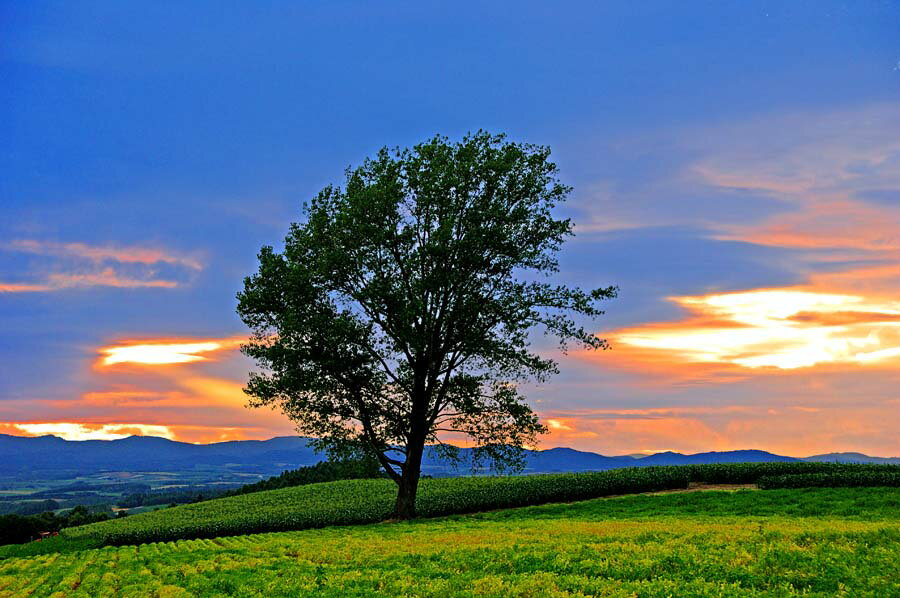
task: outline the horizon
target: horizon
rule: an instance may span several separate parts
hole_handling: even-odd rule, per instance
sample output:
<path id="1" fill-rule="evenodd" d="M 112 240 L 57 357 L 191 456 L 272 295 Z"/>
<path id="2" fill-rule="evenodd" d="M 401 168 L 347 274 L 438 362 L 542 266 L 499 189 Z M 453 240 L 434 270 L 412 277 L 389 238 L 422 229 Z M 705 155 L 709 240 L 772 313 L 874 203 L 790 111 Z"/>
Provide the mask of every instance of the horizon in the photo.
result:
<path id="1" fill-rule="evenodd" d="M 279 248 L 302 203 L 383 146 L 409 146 L 439 133 L 454 139 L 480 128 L 551 148 L 563 182 L 575 188 L 557 214 L 573 219 L 576 234 L 563 247 L 558 282 L 585 288 L 619 285 L 620 293 L 590 329 L 613 344 L 611 351 L 563 353 L 537 333 L 532 348 L 559 361 L 560 375 L 522 389 L 548 430 L 540 444 L 621 456 L 664 448 L 684 454 L 755 447 L 779 455 L 842 453 L 900 456 L 900 397 L 900 140 L 900 3 L 801 2 L 782 5 L 756 0 L 737 4 L 577 3 L 563 10 L 532 1 L 516 7 L 427 3 L 380 6 L 243 6 L 224 10 L 212 3 L 134 8 L 103 0 L 92 5 L 11 3 L 0 8 L 0 78 L 9 82 L 0 93 L 0 206 L 0 432 L 18 436 L 55 435 L 70 440 L 142 435 L 199 444 L 290 436 L 295 425 L 270 409 L 248 409 L 242 388 L 253 365 L 238 349 L 249 334 L 235 313 L 235 296 L 263 244 Z"/>
<path id="2" fill-rule="evenodd" d="M 706 454 L 740 452 L 764 452 L 774 456 L 801 459 L 826 455 L 837 455 L 860 454 L 868 457 L 886 459 L 895 459 L 899 456 L 891 455 L 874 455 L 849 451 L 830 451 L 823 453 L 800 455 L 781 454 L 757 448 L 734 449 L 722 451 L 710 450 L 694 452 L 684 452 L 667 449 L 626 454 L 603 454 L 598 452 L 559 445 L 560 446 L 532 447 L 525 450 L 536 452 L 542 452 L 562 449 L 595 454 L 599 456 L 614 458 L 629 457 L 639 459 L 662 454 L 677 454 L 687 456 Z M 38 436 L 30 436 L 0 433 L 0 436 L 6 436 L 20 438 L 39 438 L 52 437 L 68 442 L 78 443 L 91 441 L 110 442 L 132 438 L 155 438 L 177 443 L 205 446 L 230 442 L 263 442 L 285 438 L 307 438 L 300 436 L 277 436 L 261 439 L 248 439 L 202 442 L 196 442 L 182 441 L 162 436 L 142 435 L 134 435 L 106 438 L 76 438 L 72 439 L 54 434 L 45 434 Z"/>

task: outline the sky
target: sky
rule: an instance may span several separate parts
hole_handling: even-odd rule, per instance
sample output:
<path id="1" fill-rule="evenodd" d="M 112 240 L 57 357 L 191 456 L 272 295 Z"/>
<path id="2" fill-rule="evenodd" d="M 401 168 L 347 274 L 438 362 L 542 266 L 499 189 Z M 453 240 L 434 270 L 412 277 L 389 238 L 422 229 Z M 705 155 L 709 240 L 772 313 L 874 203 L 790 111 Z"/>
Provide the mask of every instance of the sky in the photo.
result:
<path id="1" fill-rule="evenodd" d="M 567 446 L 609 454 L 758 448 L 796 457 L 840 450 L 900 456 L 900 85 L 900 3 L 892 1 L 496 2 L 333 2 L 17 2 L 0 3 L 0 433 L 86 439 L 148 434 L 196 443 L 294 434 L 292 423 L 277 412 L 248 408 L 241 389 L 253 365 L 238 352 L 247 331 L 235 313 L 235 296 L 263 244 L 279 245 L 303 203 L 383 146 L 409 146 L 439 133 L 454 138 L 480 128 L 551 147 L 563 181 L 575 188 L 559 215 L 573 218 L 576 235 L 562 251 L 559 281 L 588 288 L 617 284 L 621 294 L 591 326 L 613 349 L 565 354 L 536 335 L 535 349 L 560 360 L 560 375 L 525 392 L 550 431 L 539 446 Z"/>

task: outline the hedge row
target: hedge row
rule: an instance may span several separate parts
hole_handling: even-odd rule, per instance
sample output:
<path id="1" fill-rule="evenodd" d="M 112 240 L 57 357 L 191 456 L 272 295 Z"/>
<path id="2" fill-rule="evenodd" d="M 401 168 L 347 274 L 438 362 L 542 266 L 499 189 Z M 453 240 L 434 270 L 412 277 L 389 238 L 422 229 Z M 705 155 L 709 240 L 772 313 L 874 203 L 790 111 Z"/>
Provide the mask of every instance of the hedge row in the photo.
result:
<path id="1" fill-rule="evenodd" d="M 800 474 L 794 475 L 763 476 L 758 482 L 760 489 L 786 489 L 816 487 L 900 487 L 900 471 L 894 470 L 883 470 L 879 471 L 865 470 L 845 470 L 833 472 Z"/>
<path id="2" fill-rule="evenodd" d="M 751 484 L 758 483 L 763 477 L 780 476 L 788 476 L 833 473 L 874 471 L 878 472 L 891 471 L 900 473 L 900 465 L 854 464 L 817 462 L 763 462 L 759 463 L 711 464 L 686 466 L 690 471 L 691 482 L 697 482 L 715 484 Z"/>

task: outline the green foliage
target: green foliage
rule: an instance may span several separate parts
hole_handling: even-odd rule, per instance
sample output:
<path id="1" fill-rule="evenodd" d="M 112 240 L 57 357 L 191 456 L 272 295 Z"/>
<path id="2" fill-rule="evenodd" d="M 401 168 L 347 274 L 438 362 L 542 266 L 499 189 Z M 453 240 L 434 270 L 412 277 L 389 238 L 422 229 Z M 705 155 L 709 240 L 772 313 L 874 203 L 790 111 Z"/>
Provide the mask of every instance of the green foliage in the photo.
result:
<path id="1" fill-rule="evenodd" d="M 715 484 L 748 484 L 757 483 L 761 478 L 769 476 L 789 476 L 806 474 L 873 471 L 880 472 L 889 471 L 900 472 L 900 465 L 858 464 L 819 462 L 760 462 L 762 463 L 708 464 L 687 466 L 690 470 L 691 481 Z"/>
<path id="2" fill-rule="evenodd" d="M 895 489 L 864 488 L 686 493 L 627 497 L 499 511 L 434 520 L 150 544 L 6 560 L 0 563 L 0 595 L 93 597 L 97 596 L 176 597 L 238 595 L 345 597 L 349 596 L 498 597 L 516 596 L 699 597 L 884 597 L 900 595 L 900 505 Z"/>
<path id="3" fill-rule="evenodd" d="M 61 505 L 58 501 L 51 499 L 44 499 L 42 500 L 35 500 L 21 501 L 13 503 L 9 503 L 0 505 L 0 509 L 5 514 L 13 514 L 26 516 L 39 514 L 60 509 Z"/>
<path id="4" fill-rule="evenodd" d="M 198 502 L 226 495 L 226 491 L 205 486 L 194 488 L 165 489 L 127 495 L 115 501 L 116 506 L 123 508 L 134 508 L 144 506 L 179 504 Z"/>
<path id="5" fill-rule="evenodd" d="M 323 461 L 313 465 L 285 471 L 279 475 L 226 492 L 224 496 L 234 496 L 256 492 L 339 480 L 376 478 L 385 476 L 377 460 L 369 458 L 334 461 Z"/>
<path id="6" fill-rule="evenodd" d="M 545 380 L 557 370 L 555 362 L 530 350 L 529 335 L 536 327 L 560 340 L 591 348 L 605 348 L 606 343 L 575 322 L 574 315 L 588 319 L 602 314 L 598 302 L 616 296 L 615 287 L 585 291 L 551 284 L 542 279 L 558 270 L 556 254 L 572 231 L 571 221 L 554 217 L 553 210 L 571 190 L 560 182 L 548 148 L 515 142 L 481 131 L 453 144 L 441 136 L 407 149 L 382 150 L 355 169 L 348 169 L 344 188 L 326 186 L 305 210 L 303 221 L 292 225 L 281 254 L 268 246 L 259 251 L 259 272 L 245 279 L 237 311 L 254 335 L 242 350 L 262 367 L 251 375 L 246 390 L 254 406 L 276 406 L 333 456 L 363 452 L 375 456 L 399 488 L 396 515 L 412 517 L 425 444 L 441 444 L 440 432 L 463 434 L 473 440 L 475 459 L 514 468 L 522 465 L 522 447 L 532 444 L 544 427 L 519 393 L 519 382 L 530 379 Z M 445 458 L 457 455 L 452 446 L 443 446 Z"/>
<path id="7" fill-rule="evenodd" d="M 9 514 L 0 516 L 0 544 L 15 544 L 29 541 L 38 537 L 41 532 L 57 532 L 64 528 L 78 526 L 107 520 L 110 516 L 105 512 L 93 512 L 84 506 L 80 505 L 58 515 L 53 512 L 45 512 L 40 514 L 28 516 Z"/>
<path id="8" fill-rule="evenodd" d="M 758 484 L 761 489 L 789 488 L 824 487 L 900 487 L 900 467 L 892 467 L 888 469 L 883 466 L 876 466 L 882 469 L 864 469 L 852 468 L 833 471 L 795 475 L 785 475 L 765 476 L 759 479 Z"/>

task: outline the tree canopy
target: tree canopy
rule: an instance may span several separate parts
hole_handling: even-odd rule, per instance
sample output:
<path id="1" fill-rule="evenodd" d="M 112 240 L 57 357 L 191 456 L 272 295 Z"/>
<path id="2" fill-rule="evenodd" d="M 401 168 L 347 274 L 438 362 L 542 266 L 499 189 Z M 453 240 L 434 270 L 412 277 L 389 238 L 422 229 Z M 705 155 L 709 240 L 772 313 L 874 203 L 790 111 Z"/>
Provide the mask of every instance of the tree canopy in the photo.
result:
<path id="1" fill-rule="evenodd" d="M 259 271 L 245 280 L 237 311 L 254 334 L 242 350 L 260 365 L 245 387 L 252 406 L 275 405 L 295 422 L 300 433 L 316 438 L 318 446 L 336 456 L 353 452 L 373 455 L 399 487 L 395 515 L 402 518 L 415 516 L 415 499 L 425 447 L 433 444 L 449 458 L 457 454 L 446 438 L 467 438 L 474 446 L 475 458 L 514 467 L 521 464 L 521 448 L 532 445 L 544 428 L 518 389 L 523 381 L 543 381 L 557 371 L 556 362 L 531 350 L 530 335 L 535 328 L 556 337 L 564 350 L 570 342 L 592 349 L 606 348 L 606 342 L 588 331 L 576 318 L 600 316 L 599 301 L 616 296 L 615 286 L 586 291 L 552 283 L 546 277 L 558 271 L 557 253 L 572 230 L 572 222 L 552 213 L 572 189 L 561 183 L 547 147 L 508 141 L 505 136 L 479 131 L 453 143 L 440 135 L 408 149 L 384 149 L 347 172 L 344 186 L 327 186 L 303 210 L 303 220 L 291 225 L 281 253 L 266 245 L 259 253 Z"/>

